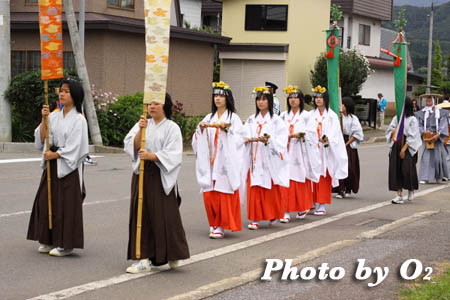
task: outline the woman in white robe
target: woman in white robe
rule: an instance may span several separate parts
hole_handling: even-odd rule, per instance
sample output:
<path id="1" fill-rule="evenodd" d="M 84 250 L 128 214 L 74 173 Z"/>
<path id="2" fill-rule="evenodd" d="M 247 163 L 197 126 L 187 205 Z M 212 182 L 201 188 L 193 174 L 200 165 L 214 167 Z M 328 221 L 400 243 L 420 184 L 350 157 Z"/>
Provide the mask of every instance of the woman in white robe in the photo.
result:
<path id="1" fill-rule="evenodd" d="M 345 179 L 348 175 L 348 162 L 346 149 L 341 128 L 337 114 L 333 111 L 329 109 L 329 98 L 328 93 L 325 88 L 319 86 L 314 89 L 314 109 L 310 114 L 305 136 L 311 161 L 318 161 L 320 165 L 319 171 L 313 171 L 315 177 L 320 177 L 319 182 L 313 184 L 313 202 L 320 205 L 315 210 L 314 215 L 326 215 L 325 204 L 331 204 L 331 199 L 332 187 L 338 187 L 340 179 Z"/>
<path id="2" fill-rule="evenodd" d="M 241 212 L 239 191 L 244 144 L 242 121 L 235 112 L 234 100 L 230 87 L 222 82 L 213 82 L 212 111 L 199 124 L 192 138 L 192 146 L 196 156 L 196 171 L 197 179 L 203 193 L 204 203 L 210 227 L 209 237 L 215 239 L 224 238 L 224 230 L 238 231 L 242 230 Z"/>
<path id="3" fill-rule="evenodd" d="M 151 271 L 151 265 L 159 266 L 169 263 L 170 268 L 175 268 L 178 264 L 178 260 L 190 258 L 189 250 L 180 214 L 179 207 L 181 200 L 177 186 L 177 178 L 181 167 L 183 146 L 182 141 L 181 131 L 177 124 L 170 119 L 173 105 L 170 96 L 166 94 L 165 104 L 152 103 L 148 105 L 151 119 L 147 120 L 146 116 L 141 116 L 140 120 L 130 131 L 124 139 L 124 150 L 131 158 L 133 171 L 131 189 L 128 253 L 127 258 L 133 260 L 141 259 L 126 269 L 127 273 L 142 273 Z M 141 236 L 140 241 L 140 253 L 139 258 L 136 253 L 139 183 L 140 169 L 139 171 L 140 160 L 144 160 L 144 175 Z M 145 137 L 145 147 L 141 150 L 141 128 L 146 128 Z"/>
<path id="4" fill-rule="evenodd" d="M 29 223 L 27 239 L 39 241 L 40 245 L 38 251 L 42 253 L 48 253 L 53 256 L 64 256 L 72 254 L 74 248 L 84 248 L 82 205 L 85 195 L 83 176 L 83 162 L 88 153 L 88 137 L 87 122 L 81 113 L 84 94 L 81 84 L 75 80 L 68 78 L 63 80 L 59 92 L 59 98 L 63 106 L 62 110 L 49 114 L 49 106 L 45 104 L 42 110 L 42 121 L 35 131 L 35 144 L 37 148 L 43 151 L 41 166 L 44 170 L 42 175 L 41 182 L 34 203 Z M 49 229 L 48 191 L 46 161 L 50 161 L 51 188 L 52 230 Z M 45 115 L 49 120 L 49 142 L 50 150 L 46 151 L 46 143 L 45 138 L 46 134 Z"/>
<path id="5" fill-rule="evenodd" d="M 289 171 L 290 181 L 289 188 L 281 188 L 284 212 L 284 216 L 279 222 L 286 223 L 290 222 L 290 212 L 296 212 L 296 218 L 301 219 L 305 218 L 308 210 L 313 207 L 312 184 L 308 178 L 309 174 L 310 164 L 307 150 L 306 152 L 305 137 L 306 125 L 308 121 L 309 112 L 304 109 L 304 97 L 302 92 L 296 87 L 290 86 L 284 90 L 287 95 L 287 106 L 288 110 L 282 113 L 280 117 L 285 122 L 289 136 L 288 137 L 287 154 L 289 165 Z"/>
<path id="6" fill-rule="evenodd" d="M 359 119 L 354 113 L 354 109 L 355 107 L 353 99 L 349 97 L 344 97 L 342 105 L 342 121 L 344 138 L 348 159 L 348 177 L 344 179 L 339 180 L 339 187 L 332 190 L 337 193 L 336 198 L 340 198 L 349 197 L 352 192 L 356 194 L 359 190 L 360 174 L 360 167 L 358 151 L 359 145 L 364 139 L 364 134 Z"/>
<path id="7" fill-rule="evenodd" d="M 254 91 L 256 106 L 256 114 L 249 117 L 244 126 L 245 130 L 246 146 L 243 165 L 244 169 L 242 173 L 247 184 L 247 216 L 250 223 L 247 227 L 252 230 L 258 229 L 260 225 L 259 221 L 268 220 L 270 225 L 274 224 L 277 220 L 283 218 L 284 213 L 282 205 L 280 186 L 289 187 L 289 174 L 286 154 L 287 150 L 288 132 L 282 119 L 273 113 L 273 99 L 272 95 L 266 87 L 258 87 Z"/>
<path id="8" fill-rule="evenodd" d="M 418 151 L 422 143 L 419 128 L 418 121 L 414 115 L 412 102 L 410 98 L 406 96 L 404 106 L 405 116 L 403 128 L 403 137 L 401 140 L 395 141 L 398 124 L 397 115 L 393 118 L 386 133 L 386 138 L 390 147 L 389 160 L 389 190 L 398 192 L 396 196 L 391 202 L 395 204 L 403 204 L 402 192 L 404 189 L 408 190 L 408 200 L 412 201 L 414 197 L 414 190 L 418 190 L 418 179 L 416 166 L 418 154 Z"/>

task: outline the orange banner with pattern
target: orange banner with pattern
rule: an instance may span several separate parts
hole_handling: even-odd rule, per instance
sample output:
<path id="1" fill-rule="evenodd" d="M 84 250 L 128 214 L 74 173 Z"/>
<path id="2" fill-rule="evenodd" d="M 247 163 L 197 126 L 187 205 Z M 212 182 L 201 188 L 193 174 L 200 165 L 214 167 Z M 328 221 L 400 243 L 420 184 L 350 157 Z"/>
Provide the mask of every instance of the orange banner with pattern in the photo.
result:
<path id="1" fill-rule="evenodd" d="M 39 0 L 39 16 L 40 34 L 41 56 L 41 76 L 42 80 L 54 79 L 63 77 L 63 55 L 62 32 L 62 0 Z"/>

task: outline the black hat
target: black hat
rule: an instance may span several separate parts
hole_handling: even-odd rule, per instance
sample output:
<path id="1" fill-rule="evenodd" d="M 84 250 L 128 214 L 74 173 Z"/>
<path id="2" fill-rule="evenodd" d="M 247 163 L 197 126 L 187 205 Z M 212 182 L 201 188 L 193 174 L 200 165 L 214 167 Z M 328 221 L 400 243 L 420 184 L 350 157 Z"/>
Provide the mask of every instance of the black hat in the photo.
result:
<path id="1" fill-rule="evenodd" d="M 265 86 L 273 89 L 274 91 L 275 93 L 278 88 L 278 86 L 273 83 L 269 82 L 265 82 Z"/>

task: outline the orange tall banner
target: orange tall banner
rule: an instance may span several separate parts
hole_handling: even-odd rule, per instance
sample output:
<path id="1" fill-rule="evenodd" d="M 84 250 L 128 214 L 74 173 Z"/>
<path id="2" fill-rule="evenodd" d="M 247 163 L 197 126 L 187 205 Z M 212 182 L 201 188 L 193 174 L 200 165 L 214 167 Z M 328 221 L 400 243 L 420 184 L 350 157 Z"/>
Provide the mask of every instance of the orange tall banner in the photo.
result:
<path id="1" fill-rule="evenodd" d="M 41 55 L 41 76 L 42 80 L 54 79 L 63 77 L 63 54 L 62 31 L 62 0 L 39 0 L 39 15 Z"/>

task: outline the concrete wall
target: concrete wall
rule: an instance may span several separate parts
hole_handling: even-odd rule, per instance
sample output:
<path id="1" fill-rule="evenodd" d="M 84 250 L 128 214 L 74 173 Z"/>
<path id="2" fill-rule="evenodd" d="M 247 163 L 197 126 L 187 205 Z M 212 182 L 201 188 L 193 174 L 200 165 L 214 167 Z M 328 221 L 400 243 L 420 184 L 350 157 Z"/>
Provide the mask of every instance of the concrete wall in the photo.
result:
<path id="1" fill-rule="evenodd" d="M 286 68 L 287 72 L 286 77 L 286 83 L 298 85 L 300 89 L 309 92 L 311 88 L 309 75 L 317 57 L 326 50 L 326 36 L 324 30 L 328 28 L 329 22 L 330 0 L 315 0 L 313 6 L 309 1 L 289 0 L 274 0 L 261 2 L 260 0 L 223 0 L 222 35 L 232 37 L 232 43 L 276 43 L 289 44 L 289 50 Z M 288 31 L 245 31 L 245 4 L 283 4 L 288 5 Z"/>

